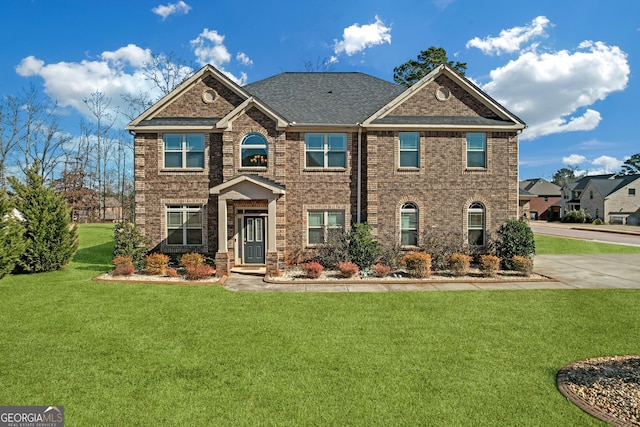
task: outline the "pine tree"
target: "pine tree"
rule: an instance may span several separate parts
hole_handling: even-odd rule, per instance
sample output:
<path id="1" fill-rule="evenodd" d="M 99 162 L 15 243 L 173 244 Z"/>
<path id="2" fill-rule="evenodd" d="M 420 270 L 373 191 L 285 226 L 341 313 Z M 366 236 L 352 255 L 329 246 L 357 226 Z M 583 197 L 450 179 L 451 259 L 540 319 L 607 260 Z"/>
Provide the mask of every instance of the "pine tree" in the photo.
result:
<path id="1" fill-rule="evenodd" d="M 61 269 L 68 264 L 78 248 L 78 240 L 77 227 L 70 224 L 70 213 L 64 198 L 56 193 L 52 187 L 46 186 L 40 173 L 40 166 L 37 161 L 26 173 L 26 182 L 22 183 L 14 177 L 8 178 L 15 193 L 14 199 L 16 208 L 21 212 L 25 220 L 25 230 L 24 237 L 26 244 L 25 251 L 19 259 L 17 265 L 19 272 L 32 273 L 51 271 Z"/>
<path id="2" fill-rule="evenodd" d="M 15 218 L 11 213 L 12 209 L 5 191 L 2 189 L 0 192 L 0 279 L 6 275 L 12 272 L 18 259 L 23 253 L 25 246 L 23 238 L 24 229 L 22 224 L 19 219 Z"/>

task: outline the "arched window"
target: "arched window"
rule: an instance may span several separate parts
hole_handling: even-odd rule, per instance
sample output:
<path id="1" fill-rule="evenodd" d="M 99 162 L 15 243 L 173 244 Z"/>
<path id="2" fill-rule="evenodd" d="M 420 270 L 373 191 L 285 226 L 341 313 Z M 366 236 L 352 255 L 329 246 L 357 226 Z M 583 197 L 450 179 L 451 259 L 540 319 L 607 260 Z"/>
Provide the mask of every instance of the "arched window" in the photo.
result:
<path id="1" fill-rule="evenodd" d="M 417 246 L 418 240 L 418 207 L 413 202 L 409 202 L 402 205 L 400 212 L 401 246 Z"/>
<path id="2" fill-rule="evenodd" d="M 486 214 L 484 205 L 478 202 L 473 202 L 468 208 L 468 243 L 472 246 L 485 246 L 485 220 Z"/>
<path id="3" fill-rule="evenodd" d="M 268 151 L 267 142 L 264 136 L 258 133 L 252 133 L 245 136 L 241 144 L 241 151 L 242 167 L 266 167 L 268 163 Z"/>

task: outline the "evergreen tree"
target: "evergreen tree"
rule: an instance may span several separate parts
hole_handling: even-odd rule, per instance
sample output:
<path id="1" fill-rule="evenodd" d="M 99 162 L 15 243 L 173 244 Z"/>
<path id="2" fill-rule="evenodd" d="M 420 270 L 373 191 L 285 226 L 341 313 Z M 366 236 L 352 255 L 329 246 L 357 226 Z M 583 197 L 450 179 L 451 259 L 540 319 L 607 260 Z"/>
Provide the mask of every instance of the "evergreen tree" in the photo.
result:
<path id="1" fill-rule="evenodd" d="M 20 220 L 12 215 L 12 209 L 7 196 L 4 190 L 0 190 L 0 279 L 6 275 L 12 272 L 18 259 L 23 253 L 25 246 L 23 238 L 24 229 Z"/>
<path id="2" fill-rule="evenodd" d="M 26 245 L 25 251 L 18 260 L 17 266 L 19 271 L 27 273 L 45 272 L 60 269 L 67 265 L 78 248 L 78 240 L 77 227 L 70 224 L 70 213 L 64 198 L 56 193 L 52 187 L 44 185 L 44 181 L 40 173 L 40 165 L 37 161 L 26 173 L 26 182 L 22 183 L 14 177 L 10 177 L 9 181 L 15 193 L 14 200 L 15 205 L 25 219 L 25 230 L 24 237 Z"/>
<path id="3" fill-rule="evenodd" d="M 436 68 L 442 64 L 446 64 L 464 77 L 467 67 L 466 63 L 450 61 L 447 56 L 446 49 L 439 47 L 431 46 L 426 50 L 422 50 L 418 55 L 416 59 L 411 59 L 404 63 L 394 68 L 394 81 L 406 87 L 410 87 Z"/>

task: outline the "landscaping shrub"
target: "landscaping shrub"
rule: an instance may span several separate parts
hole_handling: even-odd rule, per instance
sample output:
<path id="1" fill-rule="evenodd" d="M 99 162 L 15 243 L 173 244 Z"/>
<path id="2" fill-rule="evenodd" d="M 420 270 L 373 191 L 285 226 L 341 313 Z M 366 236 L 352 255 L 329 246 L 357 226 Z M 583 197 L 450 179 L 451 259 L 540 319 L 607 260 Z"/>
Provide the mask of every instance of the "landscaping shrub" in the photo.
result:
<path id="1" fill-rule="evenodd" d="M 533 262 L 530 258 L 519 256 L 514 256 L 512 259 L 513 270 L 514 270 L 520 273 L 524 276 L 528 276 L 531 275 L 533 268 Z"/>
<path id="2" fill-rule="evenodd" d="M 351 278 L 357 274 L 359 270 L 358 265 L 355 264 L 351 262 L 340 262 L 338 268 L 342 275 L 347 278 Z"/>
<path id="3" fill-rule="evenodd" d="M 323 266 L 319 263 L 315 261 L 312 261 L 305 263 L 303 267 L 307 276 L 308 277 L 313 279 L 318 278 L 321 276 L 323 270 Z"/>
<path id="4" fill-rule="evenodd" d="M 114 248 L 114 257 L 119 256 L 132 257 L 133 265 L 138 269 L 142 269 L 144 266 L 144 257 L 147 251 L 146 245 L 147 241 L 139 227 L 133 223 L 126 220 L 115 225 L 114 232 L 114 239 L 115 243 Z"/>
<path id="5" fill-rule="evenodd" d="M 174 268 L 167 268 L 166 271 L 166 275 L 167 277 L 171 277 L 173 278 L 178 277 L 178 273 L 176 269 Z"/>
<path id="6" fill-rule="evenodd" d="M 482 255 L 480 258 L 480 263 L 479 268 L 483 275 L 487 277 L 494 277 L 500 269 L 500 264 L 501 260 L 499 257 L 492 255 Z"/>
<path id="7" fill-rule="evenodd" d="M 23 253 L 25 249 L 25 244 L 23 239 L 24 227 L 22 223 L 16 218 L 11 215 L 12 208 L 4 190 L 0 190 L 0 278 L 12 272 L 18 259 Z"/>
<path id="8" fill-rule="evenodd" d="M 425 278 L 431 276 L 431 257 L 429 254 L 422 252 L 412 252 L 405 255 L 401 260 L 401 264 L 405 265 L 412 276 L 421 278 Z"/>
<path id="9" fill-rule="evenodd" d="M 445 270 L 449 268 L 449 258 L 452 253 L 470 254 L 470 250 L 462 233 L 434 228 L 435 229 L 429 229 L 421 234 L 420 243 L 420 249 L 425 252 L 431 255 L 431 265 L 434 270 Z"/>
<path id="10" fill-rule="evenodd" d="M 145 257 L 145 272 L 150 275 L 156 275 L 165 276 L 166 272 L 169 262 L 169 258 L 167 255 L 159 253 L 153 253 Z"/>
<path id="11" fill-rule="evenodd" d="M 25 243 L 25 248 L 21 255 L 16 261 L 16 269 L 25 273 L 47 272 L 63 268 L 70 262 L 78 247 L 78 237 L 77 226 L 70 223 L 70 211 L 67 206 L 66 201 L 61 195 L 57 194 L 53 187 L 44 184 L 44 178 L 40 175 L 40 163 L 36 161 L 26 174 L 26 179 L 24 183 L 14 177 L 8 177 L 14 192 L 12 199 L 15 206 L 24 218 L 24 228 L 23 239 Z"/>
<path id="12" fill-rule="evenodd" d="M 339 263 L 341 262 L 350 260 L 349 256 L 348 247 L 347 235 L 339 230 L 328 230 L 327 242 L 318 247 L 312 260 L 331 269 L 336 269 Z"/>
<path id="13" fill-rule="evenodd" d="M 512 260 L 513 256 L 521 256 L 531 258 L 535 253 L 535 245 L 534 234 L 526 221 L 515 219 L 510 219 L 501 225 L 497 232 L 498 237 L 495 243 L 495 255 L 502 259 L 502 268 L 506 270 L 513 270 Z"/>
<path id="14" fill-rule="evenodd" d="M 208 278 L 216 274 L 215 268 L 209 265 L 203 264 L 199 264 L 197 265 L 191 265 L 185 269 L 185 275 L 188 280 L 200 280 Z"/>
<path id="15" fill-rule="evenodd" d="M 593 220 L 592 224 L 595 225 L 601 225 L 603 224 L 603 220 L 599 218 L 595 218 L 597 219 Z"/>
<path id="16" fill-rule="evenodd" d="M 114 271 L 113 269 L 112 275 L 117 276 L 125 276 L 132 275 L 135 271 L 132 261 L 131 257 L 115 256 L 112 262 L 114 266 Z"/>
<path id="17" fill-rule="evenodd" d="M 387 276 L 391 270 L 390 266 L 379 263 L 376 263 L 372 268 L 372 272 L 374 276 L 382 278 Z"/>
<path id="18" fill-rule="evenodd" d="M 562 222 L 569 223 L 587 223 L 592 221 L 592 218 L 588 212 L 584 209 L 577 210 L 571 211 L 565 214 L 562 219 Z"/>
<path id="19" fill-rule="evenodd" d="M 183 254 L 180 259 L 180 265 L 186 269 L 190 267 L 194 267 L 200 265 L 206 265 L 206 259 L 204 255 L 194 252 L 191 253 Z"/>
<path id="20" fill-rule="evenodd" d="M 464 254 L 459 253 L 455 253 L 450 255 L 449 260 L 449 269 L 452 275 L 457 276 L 463 276 L 469 274 L 471 260 L 471 256 Z"/>
<path id="21" fill-rule="evenodd" d="M 375 263 L 381 252 L 379 243 L 374 238 L 371 233 L 371 227 L 367 222 L 354 224 L 346 236 L 347 244 L 348 260 L 356 264 L 361 269 L 366 269 Z"/>

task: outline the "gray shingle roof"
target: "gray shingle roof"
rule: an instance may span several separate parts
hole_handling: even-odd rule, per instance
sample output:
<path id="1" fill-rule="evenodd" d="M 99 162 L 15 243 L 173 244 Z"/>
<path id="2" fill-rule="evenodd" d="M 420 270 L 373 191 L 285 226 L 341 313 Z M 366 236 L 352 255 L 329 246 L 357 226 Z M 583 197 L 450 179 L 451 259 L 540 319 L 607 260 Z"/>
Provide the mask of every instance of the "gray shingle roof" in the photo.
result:
<path id="1" fill-rule="evenodd" d="M 524 190 L 528 191 L 539 196 L 560 196 L 561 194 L 560 187 L 553 183 L 541 178 L 535 178 L 537 179 L 526 180 L 519 182 L 519 187 Z"/>
<path id="2" fill-rule="evenodd" d="M 374 120 L 372 123 L 377 124 L 416 124 L 469 125 L 505 125 L 512 124 L 512 121 L 507 121 L 476 116 L 386 116 L 386 117 Z"/>
<path id="3" fill-rule="evenodd" d="M 625 186 L 639 178 L 640 178 L 640 175 L 631 175 L 617 178 L 609 179 L 592 179 L 591 183 L 602 196 L 605 197 L 617 191 L 621 188 Z"/>
<path id="4" fill-rule="evenodd" d="M 242 88 L 268 105 L 290 122 L 301 124 L 339 124 L 354 125 L 362 122 L 403 92 L 407 88 L 361 73 L 313 72 L 290 73 L 286 72 L 245 86 Z"/>

